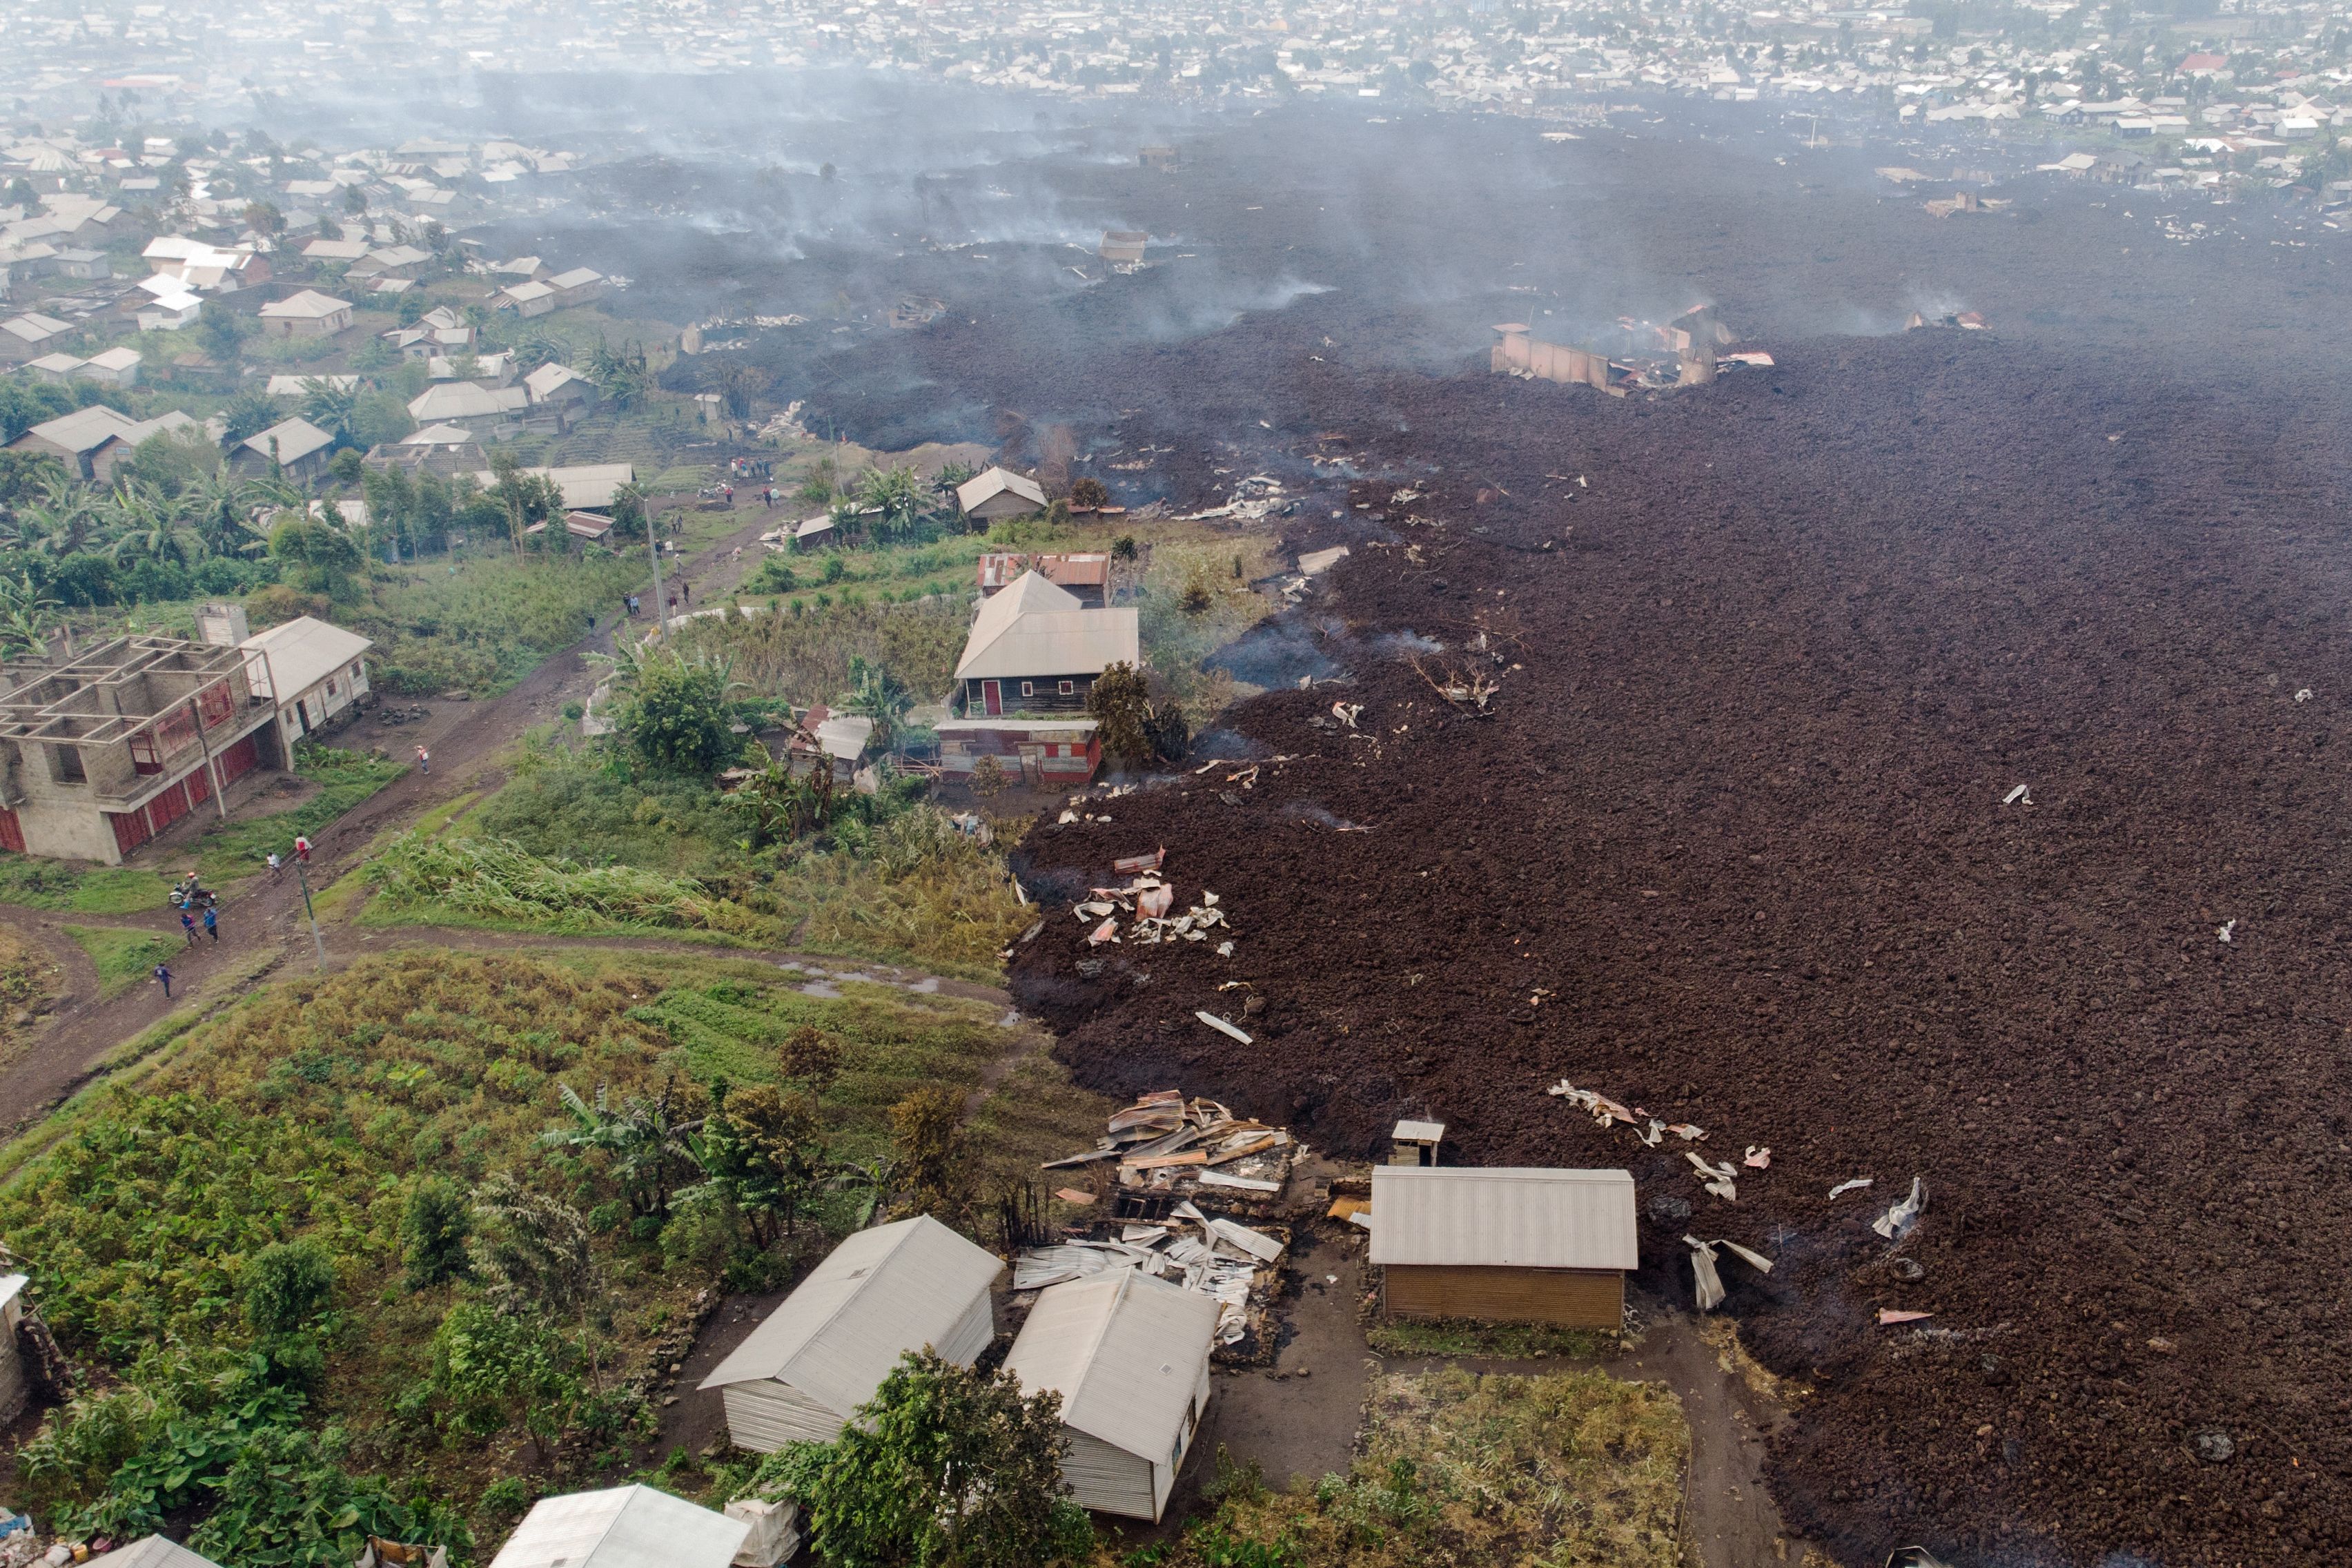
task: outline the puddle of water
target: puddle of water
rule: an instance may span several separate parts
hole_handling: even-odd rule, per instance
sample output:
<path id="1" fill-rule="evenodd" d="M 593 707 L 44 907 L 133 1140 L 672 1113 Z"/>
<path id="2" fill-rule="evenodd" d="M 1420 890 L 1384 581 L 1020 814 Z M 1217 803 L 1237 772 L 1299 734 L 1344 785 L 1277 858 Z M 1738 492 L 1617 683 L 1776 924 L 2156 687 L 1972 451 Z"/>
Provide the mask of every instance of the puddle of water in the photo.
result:
<path id="1" fill-rule="evenodd" d="M 817 979 L 798 987 L 803 994 L 824 999 L 840 999 L 844 994 L 827 980 Z"/>

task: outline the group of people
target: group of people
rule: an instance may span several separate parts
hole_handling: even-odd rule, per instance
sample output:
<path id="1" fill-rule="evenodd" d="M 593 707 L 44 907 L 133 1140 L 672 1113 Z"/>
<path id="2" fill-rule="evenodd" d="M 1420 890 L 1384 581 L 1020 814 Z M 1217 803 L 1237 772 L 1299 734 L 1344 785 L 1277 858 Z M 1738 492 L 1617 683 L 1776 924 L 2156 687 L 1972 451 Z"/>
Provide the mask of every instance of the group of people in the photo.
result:
<path id="1" fill-rule="evenodd" d="M 202 886 L 198 870 L 192 868 L 172 888 L 171 903 L 177 909 L 186 948 L 197 947 L 199 930 L 216 945 L 221 939 L 216 894 Z M 312 844 L 306 835 L 297 835 L 291 847 L 294 861 L 306 866 L 311 858 Z M 167 963 L 157 963 L 152 973 L 169 1000 L 174 977 Z M 282 879 L 286 860 L 278 851 L 267 855 L 267 865 L 273 882 Z M 420 766 L 425 762 L 425 747 L 417 746 Z"/>

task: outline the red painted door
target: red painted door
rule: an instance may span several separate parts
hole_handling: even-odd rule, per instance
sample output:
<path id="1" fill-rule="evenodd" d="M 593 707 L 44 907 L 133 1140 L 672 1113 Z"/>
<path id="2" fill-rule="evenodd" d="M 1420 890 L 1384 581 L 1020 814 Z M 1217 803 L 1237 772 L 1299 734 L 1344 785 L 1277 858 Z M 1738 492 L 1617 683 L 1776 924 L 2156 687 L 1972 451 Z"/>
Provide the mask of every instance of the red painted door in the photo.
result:
<path id="1" fill-rule="evenodd" d="M 20 821 L 14 809 L 0 809 L 0 849 L 21 853 L 26 851 Z"/>
<path id="2" fill-rule="evenodd" d="M 984 679 L 982 685 L 984 712 L 990 716 L 1001 716 L 1003 710 L 1001 682 L 994 679 Z"/>

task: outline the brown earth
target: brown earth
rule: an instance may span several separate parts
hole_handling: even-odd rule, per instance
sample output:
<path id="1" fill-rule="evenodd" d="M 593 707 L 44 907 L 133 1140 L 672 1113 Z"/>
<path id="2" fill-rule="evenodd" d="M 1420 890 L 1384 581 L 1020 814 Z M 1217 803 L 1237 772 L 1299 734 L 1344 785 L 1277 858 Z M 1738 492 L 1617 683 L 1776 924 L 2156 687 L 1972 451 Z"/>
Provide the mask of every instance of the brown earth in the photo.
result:
<path id="1" fill-rule="evenodd" d="M 1031 891 L 1068 899 L 1125 854 L 1164 843 L 1182 901 L 1219 890 L 1238 944 L 1112 948 L 1089 979 L 1080 923 L 1061 913 L 1013 963 L 1015 997 L 1055 1024 L 1080 1081 L 1118 1095 L 1174 1083 L 1289 1123 L 1336 1154 L 1369 1154 L 1399 1113 L 1438 1116 L 1460 1162 L 1627 1165 L 1642 1184 L 1645 1285 L 1686 1291 L 1682 1232 L 1736 1237 L 1780 1259 L 1768 1281 L 1727 1262 L 1732 1304 L 1757 1354 L 1816 1392 L 1772 1447 L 1770 1476 L 1791 1527 L 1859 1564 L 1916 1539 L 1966 1563 L 2092 1563 L 2119 1550 L 2167 1563 L 2305 1563 L 2352 1544 L 2352 1361 L 2342 1259 L 2352 1244 L 2352 1094 L 2341 1069 L 2352 976 L 2338 934 L 2352 652 L 2342 638 L 2345 398 L 2313 382 L 2193 392 L 2141 378 L 2126 356 L 1953 333 L 1780 346 L 1780 366 L 1652 404 L 1483 377 L 1379 380 L 1316 416 L 1351 426 L 1381 482 L 1357 487 L 1356 554 L 1297 619 L 1298 639 L 1349 672 L 1342 684 L 1273 691 L 1233 716 L 1265 766 L 1251 789 L 1215 769 L 1117 801 L 1113 824 L 1041 827 L 1018 858 Z M 1705 1195 L 1673 1141 L 1654 1151 L 1543 1093 L 1559 1077 L 1709 1131 L 1707 1157 L 1772 1148 L 1729 1204 Z M 1503 683 L 1489 720 L 1456 713 L 1402 657 L 1430 669 L 1483 668 Z M 1866 1227 L 1919 1174 L 1929 1200 L 1918 1232 L 1892 1247 Z M 1308 726 L 1337 699 L 1364 705 L 1359 731 Z M 1195 1008 L 1235 1018 L 1256 1037 L 1244 1047 L 1194 1022 Z M 1882 1307 L 1934 1312 L 1917 1327 L 1879 1327 Z"/>

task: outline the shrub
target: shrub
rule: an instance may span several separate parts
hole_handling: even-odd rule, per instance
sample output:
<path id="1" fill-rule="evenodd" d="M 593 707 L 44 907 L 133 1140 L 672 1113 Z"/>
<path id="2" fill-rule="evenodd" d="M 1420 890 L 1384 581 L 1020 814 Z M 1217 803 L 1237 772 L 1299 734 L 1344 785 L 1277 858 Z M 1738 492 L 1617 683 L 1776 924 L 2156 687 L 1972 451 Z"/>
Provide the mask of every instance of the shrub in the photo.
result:
<path id="1" fill-rule="evenodd" d="M 741 748 L 730 732 L 733 716 L 726 702 L 727 676 L 723 670 L 703 660 L 689 660 L 671 653 L 644 660 L 621 710 L 618 726 L 638 754 L 649 764 L 664 772 L 703 777 L 714 773 Z"/>
<path id="2" fill-rule="evenodd" d="M 465 1275 L 469 1269 L 467 1245 L 471 1230 L 470 1203 L 456 1184 L 439 1176 L 420 1177 L 411 1189 L 404 1207 L 402 1222 L 403 1260 L 411 1289 L 423 1289 Z"/>

